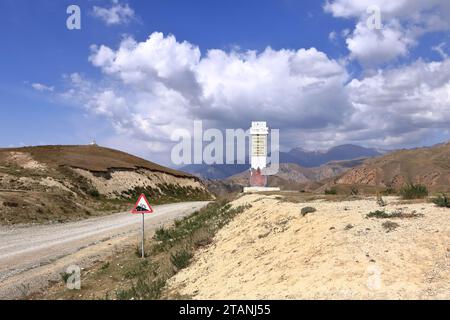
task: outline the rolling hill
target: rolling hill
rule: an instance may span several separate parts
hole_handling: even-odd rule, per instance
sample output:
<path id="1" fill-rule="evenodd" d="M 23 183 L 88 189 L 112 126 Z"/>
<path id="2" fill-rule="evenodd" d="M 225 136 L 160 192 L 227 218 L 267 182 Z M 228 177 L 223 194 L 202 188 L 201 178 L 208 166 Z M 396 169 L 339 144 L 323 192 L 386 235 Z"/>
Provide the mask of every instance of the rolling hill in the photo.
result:
<path id="1" fill-rule="evenodd" d="M 283 156 L 281 158 L 281 162 L 292 162 L 305 167 L 318 167 L 332 161 L 353 160 L 351 159 L 369 158 L 381 155 L 383 153 L 377 149 L 361 147 L 357 145 L 348 144 L 336 146 L 324 151 L 308 151 L 301 148 L 295 148 L 288 152 L 288 160 L 292 161 L 284 161 Z M 291 160 L 295 158 L 295 162 Z"/>
<path id="2" fill-rule="evenodd" d="M 129 209 L 139 194 L 144 193 L 149 197 L 152 204 L 156 204 L 181 201 L 210 199 L 211 196 L 200 179 L 187 173 L 167 168 L 123 152 L 94 145 L 88 146 L 46 146 L 5 149 L 0 149 L 0 224 L 9 224 L 23 222 L 49 222 L 73 220 Z"/>
<path id="3" fill-rule="evenodd" d="M 401 150 L 387 154 L 383 156 L 365 160 L 363 164 L 344 173 L 338 177 L 327 183 L 327 186 L 334 185 L 354 185 L 368 187 L 399 189 L 408 184 L 422 184 L 427 186 L 429 190 L 436 192 L 446 192 L 450 191 L 450 142 L 439 144 L 434 146 L 407 150 Z"/>
<path id="4" fill-rule="evenodd" d="M 363 163 L 363 159 L 355 159 L 357 160 L 339 161 L 334 161 L 315 168 L 307 168 L 291 163 L 286 163 L 280 164 L 279 172 L 276 175 L 268 177 L 268 186 L 279 187 L 283 190 L 312 190 L 321 186 L 316 182 L 326 179 L 332 178 L 341 174 Z M 225 180 L 228 183 L 236 185 L 247 186 L 249 182 L 250 173 L 247 169 L 246 171 L 233 176 Z"/>

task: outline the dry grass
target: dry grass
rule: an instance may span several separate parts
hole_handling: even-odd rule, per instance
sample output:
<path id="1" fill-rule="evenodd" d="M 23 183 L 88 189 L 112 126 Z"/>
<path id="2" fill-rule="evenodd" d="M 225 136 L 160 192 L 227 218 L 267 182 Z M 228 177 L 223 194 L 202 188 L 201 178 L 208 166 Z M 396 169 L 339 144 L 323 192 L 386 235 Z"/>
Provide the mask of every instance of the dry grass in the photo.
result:
<path id="1" fill-rule="evenodd" d="M 181 177 L 193 177 L 192 175 L 179 171 L 164 167 L 143 159 L 117 150 L 96 146 L 79 145 L 77 146 L 41 146 L 35 147 L 13 148 L 0 149 L 0 163 L 4 162 L 7 156 L 11 152 L 24 152 L 30 154 L 33 159 L 41 163 L 47 164 L 53 167 L 64 166 L 83 169 L 96 172 L 106 172 L 110 169 L 129 169 L 144 168 L 149 170 L 162 172 Z"/>

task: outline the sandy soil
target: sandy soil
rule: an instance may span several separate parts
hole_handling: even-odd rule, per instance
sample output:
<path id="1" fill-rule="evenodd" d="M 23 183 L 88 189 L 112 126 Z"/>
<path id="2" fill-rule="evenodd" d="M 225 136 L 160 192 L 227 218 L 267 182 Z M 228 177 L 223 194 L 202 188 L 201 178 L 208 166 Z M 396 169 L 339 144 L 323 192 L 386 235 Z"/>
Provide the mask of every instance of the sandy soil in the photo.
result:
<path id="1" fill-rule="evenodd" d="M 159 172 L 155 172 L 145 169 L 139 169 L 135 171 L 113 171 L 111 174 L 111 178 L 107 179 L 103 177 L 98 177 L 89 171 L 81 169 L 73 169 L 78 173 L 91 181 L 91 182 L 100 193 L 111 197 L 115 197 L 115 194 L 119 194 L 123 191 L 127 191 L 136 187 L 148 187 L 157 188 L 157 184 L 168 184 L 177 185 L 181 187 L 190 187 L 205 190 L 204 186 L 198 181 L 192 178 L 182 177 L 178 177 L 165 173 Z"/>
<path id="2" fill-rule="evenodd" d="M 12 162 L 25 169 L 41 170 L 42 171 L 47 169 L 47 167 L 43 164 L 36 161 L 27 153 L 21 152 L 11 152 L 7 160 L 8 161 Z"/>
<path id="3" fill-rule="evenodd" d="M 177 274 L 169 283 L 168 290 L 191 296 L 195 299 L 450 299 L 450 210 L 436 207 L 430 203 L 401 204 L 395 197 L 384 198 L 389 204 L 382 209 L 388 211 L 401 210 L 408 213 L 415 211 L 424 216 L 405 219 L 385 219 L 365 218 L 369 212 L 380 209 L 375 198 L 351 201 L 331 202 L 320 200 L 307 203 L 290 203 L 281 201 L 278 196 L 247 195 L 235 200 L 234 206 L 249 203 L 253 206 L 237 217 L 218 233 L 213 244 L 197 253 L 191 266 Z M 304 206 L 314 206 L 318 211 L 303 216 L 299 213 Z M 382 225 L 386 220 L 399 224 L 396 229 L 388 232 Z"/>
<path id="4" fill-rule="evenodd" d="M 140 239 L 140 229 L 141 216 L 128 213 L 120 213 L 109 216 L 62 224 L 38 225 L 28 225 L 9 227 L 0 226 L 0 299 L 9 299 L 22 297 L 46 287 L 52 281 L 61 281 L 60 273 L 64 272 L 68 266 L 76 264 L 81 267 L 86 267 L 103 257 L 114 254 L 113 249 L 122 246 L 127 245 Z M 163 224 L 170 223 L 175 219 L 188 215 L 206 205 L 209 202 L 185 202 L 158 206 L 154 207 L 154 213 L 145 217 L 146 230 L 150 233 Z"/>

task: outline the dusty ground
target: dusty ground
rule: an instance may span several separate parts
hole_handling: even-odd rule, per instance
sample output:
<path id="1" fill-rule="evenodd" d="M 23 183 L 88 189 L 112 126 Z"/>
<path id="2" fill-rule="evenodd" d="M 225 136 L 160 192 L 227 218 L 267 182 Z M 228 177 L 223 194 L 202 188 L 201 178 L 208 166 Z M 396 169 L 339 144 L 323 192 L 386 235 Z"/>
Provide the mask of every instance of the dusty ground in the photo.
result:
<path id="1" fill-rule="evenodd" d="M 284 202 L 280 196 L 246 195 L 234 201 L 235 206 L 251 203 L 252 207 L 237 217 L 218 233 L 213 244 L 197 253 L 192 264 L 170 280 L 168 291 L 198 299 L 450 299 L 450 209 L 438 208 L 432 203 L 404 203 L 393 197 L 384 198 L 389 205 L 380 209 L 375 198 L 336 202 L 318 200 L 302 203 Z M 366 214 L 377 209 L 389 212 L 400 210 L 405 213 L 424 214 L 419 217 L 400 219 L 388 219 L 366 218 Z M 302 216 L 299 212 L 306 206 L 314 206 L 318 211 Z M 398 224 L 396 228 L 390 231 L 382 225 L 388 221 Z"/>
<path id="2" fill-rule="evenodd" d="M 115 198 L 123 192 L 138 187 L 146 188 L 147 187 L 158 188 L 159 183 L 160 184 L 176 185 L 182 187 L 188 187 L 201 190 L 207 192 L 202 183 L 197 180 L 191 178 L 174 176 L 166 173 L 159 172 L 155 172 L 145 169 L 139 169 L 135 171 L 113 171 L 108 178 L 96 176 L 91 172 L 83 169 L 75 169 L 76 172 L 89 180 L 96 189 L 102 194 L 110 198 Z"/>

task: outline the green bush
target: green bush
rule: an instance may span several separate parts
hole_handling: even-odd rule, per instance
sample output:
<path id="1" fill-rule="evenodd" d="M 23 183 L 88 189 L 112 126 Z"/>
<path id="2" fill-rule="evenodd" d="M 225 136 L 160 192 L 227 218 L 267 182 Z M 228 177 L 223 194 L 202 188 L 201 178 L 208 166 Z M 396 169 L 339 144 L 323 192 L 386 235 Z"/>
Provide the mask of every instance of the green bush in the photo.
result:
<path id="1" fill-rule="evenodd" d="M 324 193 L 326 194 L 324 195 L 337 195 L 337 189 L 335 188 L 329 188 L 331 189 L 326 189 Z"/>
<path id="2" fill-rule="evenodd" d="M 171 236 L 171 232 L 163 227 L 157 229 L 154 236 L 154 239 L 158 241 L 165 241 L 170 240 Z M 175 223 L 177 224 L 176 227 L 178 227 L 180 226 L 180 222 L 178 221 Z"/>
<path id="3" fill-rule="evenodd" d="M 61 276 L 61 278 L 65 284 L 66 284 L 68 280 L 71 276 L 75 274 L 75 271 L 71 273 L 65 272 L 64 272 L 60 274 Z"/>
<path id="4" fill-rule="evenodd" d="M 136 246 L 135 251 L 135 255 L 140 258 L 142 257 L 142 245 L 140 244 Z M 149 253 L 147 252 L 144 252 L 144 257 L 149 257 Z M 145 251 L 145 247 L 144 250 Z"/>
<path id="5" fill-rule="evenodd" d="M 98 190 L 94 188 L 90 189 L 86 192 L 91 196 L 96 198 L 100 197 L 100 194 Z"/>
<path id="6" fill-rule="evenodd" d="M 396 190 L 395 189 L 391 187 L 388 187 L 382 191 L 381 194 L 384 195 L 394 195 L 396 194 Z"/>
<path id="7" fill-rule="evenodd" d="M 422 214 L 418 214 L 414 211 L 411 213 L 405 213 L 398 211 L 396 211 L 391 213 L 383 211 L 377 210 L 375 211 L 370 213 L 365 216 L 368 218 L 376 218 L 380 219 L 397 218 L 403 219 L 406 218 L 413 218 L 420 217 L 424 216 Z"/>
<path id="8" fill-rule="evenodd" d="M 132 288 L 128 290 L 121 290 L 116 293 L 117 299 L 121 300 L 140 299 L 160 299 L 162 290 L 166 284 L 166 280 L 159 278 L 152 281 L 144 278 L 139 278 L 134 284 L 133 282 Z"/>
<path id="9" fill-rule="evenodd" d="M 171 255 L 170 259 L 173 265 L 179 270 L 180 270 L 188 266 L 193 255 L 190 251 L 185 250 L 181 250 Z"/>
<path id="10" fill-rule="evenodd" d="M 352 186 L 350 190 L 350 194 L 355 196 L 359 194 L 359 190 L 356 186 Z"/>
<path id="11" fill-rule="evenodd" d="M 400 194 L 404 200 L 405 199 L 409 200 L 412 199 L 420 199 L 424 198 L 428 196 L 428 190 L 426 186 L 419 184 L 413 185 L 415 184 L 411 184 L 401 189 Z"/>
<path id="12" fill-rule="evenodd" d="M 444 194 L 438 197 L 434 199 L 433 198 L 433 203 L 437 205 L 439 207 L 450 208 L 450 199 Z"/>

